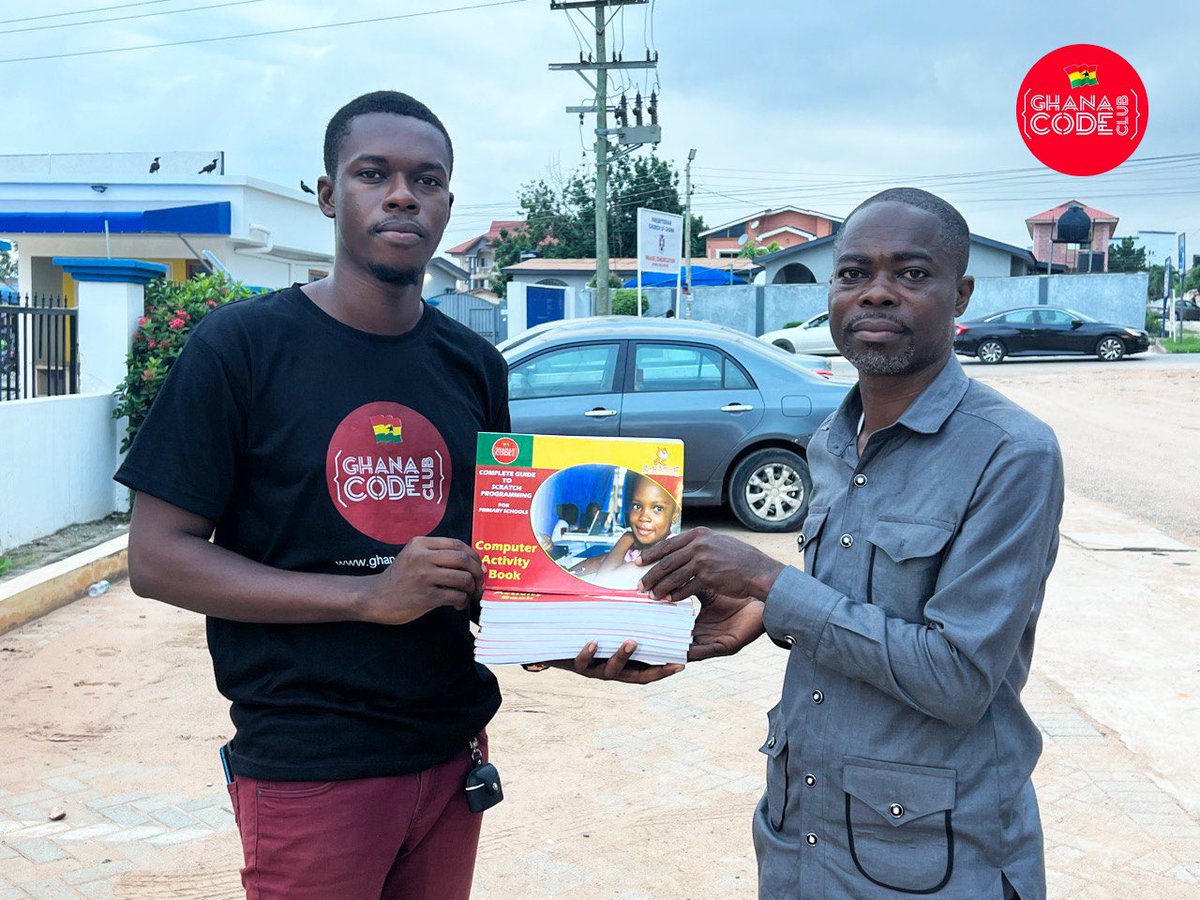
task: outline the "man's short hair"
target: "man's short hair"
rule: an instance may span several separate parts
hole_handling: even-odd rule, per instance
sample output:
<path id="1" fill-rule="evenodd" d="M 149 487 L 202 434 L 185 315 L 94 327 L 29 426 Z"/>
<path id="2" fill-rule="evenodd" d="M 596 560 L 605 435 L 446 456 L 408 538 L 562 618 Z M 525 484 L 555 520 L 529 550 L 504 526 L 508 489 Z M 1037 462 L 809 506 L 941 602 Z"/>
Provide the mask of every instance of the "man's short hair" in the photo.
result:
<path id="1" fill-rule="evenodd" d="M 940 225 L 940 244 L 949 255 L 954 265 L 957 277 L 961 278 L 966 273 L 970 249 L 970 235 L 968 226 L 963 216 L 949 203 L 936 195 L 920 189 L 908 187 L 900 187 L 885 190 L 870 197 L 858 205 L 844 220 L 835 244 L 835 259 L 840 250 L 841 237 L 853 216 L 868 206 L 882 202 L 898 202 L 929 212 L 938 218 Z"/>
<path id="2" fill-rule="evenodd" d="M 438 117 L 425 105 L 409 95 L 394 91 L 376 91 L 359 96 L 339 109 L 329 121 L 325 133 L 323 155 L 326 174 L 330 179 L 335 178 L 340 150 L 349 132 L 353 119 L 359 116 L 372 113 L 385 113 L 414 118 L 432 125 L 445 137 L 449 154 L 449 166 L 453 169 L 453 145 L 447 130 Z"/>

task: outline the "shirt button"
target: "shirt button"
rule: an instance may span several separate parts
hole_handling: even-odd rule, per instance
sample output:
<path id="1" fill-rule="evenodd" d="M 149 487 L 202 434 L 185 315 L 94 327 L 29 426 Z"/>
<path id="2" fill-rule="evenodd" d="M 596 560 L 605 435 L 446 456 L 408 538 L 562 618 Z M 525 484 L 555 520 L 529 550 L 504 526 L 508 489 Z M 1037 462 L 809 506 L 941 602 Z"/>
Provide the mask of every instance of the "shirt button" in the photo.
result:
<path id="1" fill-rule="evenodd" d="M 771 735 L 767 742 L 767 748 L 773 748 L 776 746 L 777 740 L 775 736 Z"/>
<path id="2" fill-rule="evenodd" d="M 815 786 L 816 782 L 815 776 L 811 774 L 806 774 L 804 777 L 804 782 L 807 786 L 811 787 Z"/>
<path id="3" fill-rule="evenodd" d="M 811 698 L 814 703 L 819 704 L 823 702 L 823 693 L 819 690 L 814 690 L 811 694 Z"/>
<path id="4" fill-rule="evenodd" d="M 860 473 L 854 477 L 853 482 L 854 485 L 860 487 L 864 486 L 867 482 L 867 479 L 865 475 Z"/>
<path id="5" fill-rule="evenodd" d="M 816 846 L 818 842 L 818 836 L 814 833 L 808 833 L 805 837 L 806 843 L 810 846 Z"/>
<path id="6" fill-rule="evenodd" d="M 841 545 L 846 548 L 850 548 L 853 546 L 854 540 L 853 536 L 847 533 L 842 535 L 840 539 Z"/>
<path id="7" fill-rule="evenodd" d="M 904 814 L 904 809 L 902 805 L 898 803 L 892 803 L 889 807 L 890 814 L 895 818 L 901 818 Z"/>

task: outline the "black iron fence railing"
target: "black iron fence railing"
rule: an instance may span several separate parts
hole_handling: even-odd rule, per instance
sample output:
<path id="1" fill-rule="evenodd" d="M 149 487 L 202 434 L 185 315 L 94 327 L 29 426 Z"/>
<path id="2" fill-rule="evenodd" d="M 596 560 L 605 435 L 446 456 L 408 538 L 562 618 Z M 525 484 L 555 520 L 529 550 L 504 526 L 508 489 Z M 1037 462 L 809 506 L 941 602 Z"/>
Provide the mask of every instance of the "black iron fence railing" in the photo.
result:
<path id="1" fill-rule="evenodd" d="M 0 303 L 0 401 L 71 394 L 79 392 L 79 362 L 77 335 L 77 308 L 67 307 L 65 298 L 34 294 L 27 295 L 16 304 Z"/>

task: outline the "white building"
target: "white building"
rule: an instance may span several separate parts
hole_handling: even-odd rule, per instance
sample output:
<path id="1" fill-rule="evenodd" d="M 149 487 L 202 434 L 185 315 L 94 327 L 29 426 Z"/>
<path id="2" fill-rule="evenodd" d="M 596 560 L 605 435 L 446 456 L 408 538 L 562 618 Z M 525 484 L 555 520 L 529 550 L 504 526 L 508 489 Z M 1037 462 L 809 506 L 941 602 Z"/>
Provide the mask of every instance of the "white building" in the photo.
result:
<path id="1" fill-rule="evenodd" d="M 18 245 L 18 281 L 21 292 L 62 295 L 73 305 L 76 283 L 51 261 L 53 257 L 105 257 L 141 259 L 166 264 L 170 280 L 181 281 L 217 266 L 248 285 L 271 289 L 328 275 L 333 259 L 333 225 L 320 211 L 312 195 L 249 177 L 224 175 L 220 153 L 163 154 L 158 172 L 148 172 L 151 154 L 120 154 L 0 156 L 0 238 Z M 217 163 L 212 173 L 196 174 L 210 159 Z"/>
<path id="2" fill-rule="evenodd" d="M 1170 257 L 1172 266 L 1177 266 L 1178 246 L 1178 236 L 1176 232 L 1164 230 L 1139 230 L 1134 240 L 1135 248 L 1146 248 L 1146 266 L 1163 265 L 1165 259 Z"/>

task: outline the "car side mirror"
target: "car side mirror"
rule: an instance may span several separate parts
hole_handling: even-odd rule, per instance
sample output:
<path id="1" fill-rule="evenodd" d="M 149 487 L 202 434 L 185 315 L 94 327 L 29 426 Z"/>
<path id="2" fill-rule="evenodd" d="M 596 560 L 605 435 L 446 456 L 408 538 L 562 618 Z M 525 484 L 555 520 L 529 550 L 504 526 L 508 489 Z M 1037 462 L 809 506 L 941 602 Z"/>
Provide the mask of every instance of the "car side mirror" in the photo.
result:
<path id="1" fill-rule="evenodd" d="M 1077 329 L 1083 326 L 1084 324 L 1083 320 L 1073 319 L 1071 324 L 1073 329 Z"/>

